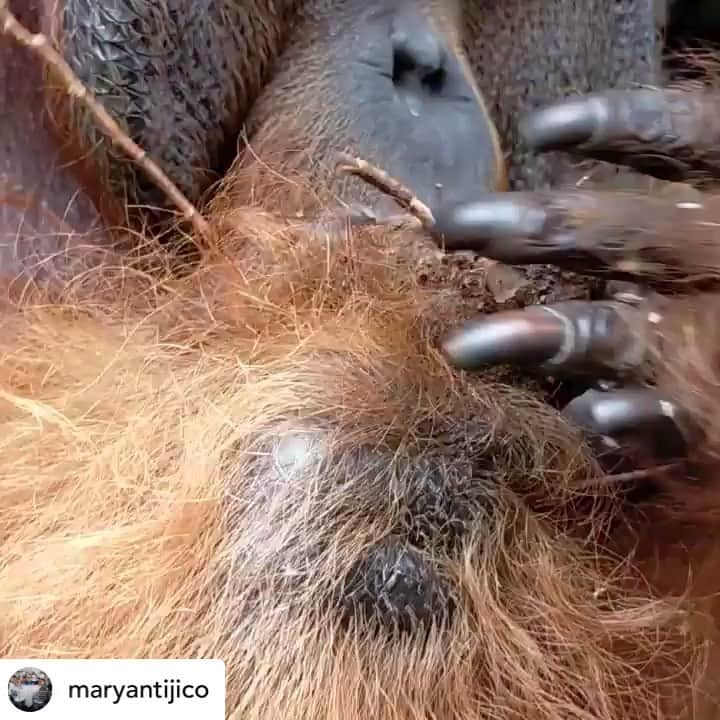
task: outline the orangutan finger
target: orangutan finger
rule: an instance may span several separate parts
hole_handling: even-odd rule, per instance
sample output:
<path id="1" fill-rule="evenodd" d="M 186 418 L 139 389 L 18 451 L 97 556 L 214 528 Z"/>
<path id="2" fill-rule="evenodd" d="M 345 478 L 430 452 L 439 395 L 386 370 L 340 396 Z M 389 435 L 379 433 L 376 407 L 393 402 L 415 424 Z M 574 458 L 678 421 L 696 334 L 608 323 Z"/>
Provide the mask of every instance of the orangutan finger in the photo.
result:
<path id="1" fill-rule="evenodd" d="M 576 397 L 564 408 L 563 413 L 567 420 L 590 436 L 604 440 L 608 446 L 617 446 L 617 439 L 626 436 L 641 434 L 652 439 L 653 445 L 667 457 L 681 458 L 687 456 L 688 450 L 697 439 L 697 430 L 689 414 L 676 402 L 656 389 L 641 387 L 627 387 L 619 390 L 605 391 L 591 389 Z"/>
<path id="2" fill-rule="evenodd" d="M 489 258 L 510 264 L 553 264 L 561 268 L 585 273 L 661 284 L 698 282 L 717 277 L 720 257 L 717 229 L 720 218 L 720 198 L 706 196 L 702 202 L 687 202 L 668 196 L 653 196 L 628 192 L 555 191 L 546 192 L 487 194 L 474 201 L 432 209 L 436 221 L 430 235 L 445 250 L 473 250 Z"/>
<path id="3" fill-rule="evenodd" d="M 702 90 L 635 89 L 631 90 L 615 90 L 563 100 L 531 113 L 521 122 L 520 131 L 528 143 L 538 151 L 569 150 L 590 157 L 625 165 L 662 179 L 683 180 L 697 173 L 720 177 L 720 155 L 716 152 L 720 139 L 720 95 Z"/>
<path id="4" fill-rule="evenodd" d="M 485 366 L 503 364 L 530 366 L 543 373 L 554 375 L 587 375 L 607 378 L 627 376 L 639 370 L 655 340 L 657 328 L 663 316 L 654 310 L 651 302 L 638 299 L 637 305 L 615 300 L 593 302 L 583 301 L 570 301 L 549 306 L 534 306 L 521 310 L 503 312 L 474 319 L 449 334 L 442 342 L 443 352 L 451 364 L 464 370 L 473 371 Z"/>

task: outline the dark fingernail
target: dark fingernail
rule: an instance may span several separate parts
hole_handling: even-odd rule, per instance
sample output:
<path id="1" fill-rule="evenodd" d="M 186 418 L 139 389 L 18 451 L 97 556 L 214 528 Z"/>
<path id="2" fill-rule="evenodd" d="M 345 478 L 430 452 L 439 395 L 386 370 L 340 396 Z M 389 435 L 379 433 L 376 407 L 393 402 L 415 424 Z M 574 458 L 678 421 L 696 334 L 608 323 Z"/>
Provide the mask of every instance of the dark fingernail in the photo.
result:
<path id="1" fill-rule="evenodd" d="M 682 412 L 675 403 L 663 397 L 652 389 L 638 388 L 607 392 L 589 390 L 569 403 L 562 413 L 574 424 L 589 432 L 604 436 L 617 437 L 635 430 L 647 430 L 665 425 L 672 428 L 675 435 L 681 435 Z"/>
<path id="2" fill-rule="evenodd" d="M 543 208 L 524 199 L 517 195 L 502 194 L 497 196 L 490 196 L 482 200 L 454 205 L 434 210 L 435 222 L 432 234 L 435 240 L 442 244 L 449 250 L 475 250 L 494 258 L 498 253 L 505 255 L 512 252 L 512 248 L 506 247 L 508 242 L 519 238 L 540 237 L 543 233 L 547 217 Z"/>
<path id="3" fill-rule="evenodd" d="M 443 352 L 452 365 L 461 369 L 471 371 L 487 365 L 500 364 L 539 364 L 547 361 L 557 354 L 563 345 L 566 333 L 565 325 L 559 317 L 540 308 L 532 308 L 524 311 L 511 311 L 472 321 L 447 336 L 442 344 Z"/>
<path id="4" fill-rule="evenodd" d="M 602 122 L 603 114 L 608 113 L 601 99 L 585 97 L 580 99 L 573 99 L 560 102 L 532 113 L 520 122 L 520 132 L 530 146 L 537 150 L 553 150 L 589 142 Z"/>

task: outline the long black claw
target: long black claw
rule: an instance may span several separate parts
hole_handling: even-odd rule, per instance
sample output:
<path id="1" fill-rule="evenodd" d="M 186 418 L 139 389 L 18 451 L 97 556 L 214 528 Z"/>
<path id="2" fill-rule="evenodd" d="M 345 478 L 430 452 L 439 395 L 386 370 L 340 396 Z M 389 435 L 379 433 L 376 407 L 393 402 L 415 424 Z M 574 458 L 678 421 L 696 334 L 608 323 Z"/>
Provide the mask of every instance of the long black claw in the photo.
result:
<path id="1" fill-rule="evenodd" d="M 570 402 L 563 411 L 563 415 L 574 425 L 586 432 L 589 436 L 603 439 L 611 447 L 626 437 L 641 435 L 652 439 L 654 444 L 665 457 L 685 457 L 690 446 L 697 440 L 697 431 L 688 413 L 670 398 L 653 389 L 637 387 L 607 392 L 592 390 L 587 391 Z"/>
<path id="2" fill-rule="evenodd" d="M 650 301 L 637 298 L 635 304 L 614 300 L 599 302 L 571 301 L 550 306 L 534 306 L 521 311 L 510 311 L 474 319 L 452 332 L 443 340 L 442 349 L 449 362 L 456 367 L 470 371 L 492 364 L 507 364 L 531 366 L 542 372 L 561 375 L 573 374 L 621 377 L 631 374 L 640 367 L 655 339 L 656 328 L 662 318 Z"/>
<path id="3" fill-rule="evenodd" d="M 702 203 L 675 201 L 670 197 L 657 197 L 625 192 L 556 191 L 548 192 L 488 194 L 477 200 L 433 209 L 435 222 L 430 235 L 438 245 L 448 250 L 471 250 L 506 264 L 552 264 L 562 268 L 606 278 L 639 280 L 659 286 L 688 282 L 701 283 L 713 276 L 707 270 L 717 265 L 717 224 L 710 221 L 720 213 L 720 201 L 708 196 Z"/>
<path id="4" fill-rule="evenodd" d="M 589 274 L 598 274 L 608 277 L 629 277 L 628 273 L 618 268 L 621 261 L 627 254 L 623 248 L 619 248 L 601 231 L 607 229 L 602 220 L 604 209 L 604 197 L 595 193 L 516 193 L 487 195 L 476 201 L 446 206 L 433 210 L 435 221 L 430 235 L 439 246 L 448 251 L 472 250 L 486 257 L 508 264 L 551 264 Z"/>
<path id="5" fill-rule="evenodd" d="M 611 108 L 617 105 L 613 100 L 617 92 L 606 95 L 587 95 L 561 101 L 533 112 L 521 120 L 519 127 L 521 134 L 532 148 L 542 151 L 564 149 L 596 142 L 598 136 L 622 132 L 622 127 L 612 127 L 619 124 L 617 118 L 612 118 L 615 122 L 611 124 Z M 625 94 L 620 93 L 620 99 Z"/>
<path id="6" fill-rule="evenodd" d="M 563 319 L 541 307 L 533 307 L 526 310 L 501 313 L 472 321 L 447 336 L 442 343 L 443 351 L 451 363 L 458 368 L 471 371 L 489 365 L 510 363 L 541 365 L 550 361 L 562 348 L 567 336 L 567 327 Z"/>
<path id="7" fill-rule="evenodd" d="M 511 264 L 538 263 L 550 262 L 572 249 L 569 245 L 571 238 L 566 235 L 558 239 L 553 231 L 557 224 L 550 208 L 543 202 L 544 196 L 534 196 L 524 193 L 504 193 L 495 195 L 487 195 L 476 201 L 442 207 L 434 210 L 435 223 L 431 232 L 433 238 L 448 250 L 474 250 L 486 256 Z"/>
<path id="8" fill-rule="evenodd" d="M 520 131 L 530 146 L 540 151 L 557 150 L 572 150 L 590 157 L 626 165 L 666 180 L 682 180 L 689 176 L 691 171 L 702 171 L 717 175 L 720 164 L 715 148 L 720 140 L 720 123 L 717 116 L 720 109 L 720 96 L 706 92 L 654 89 L 634 89 L 630 90 L 616 90 L 567 99 L 533 112 L 520 122 Z"/>

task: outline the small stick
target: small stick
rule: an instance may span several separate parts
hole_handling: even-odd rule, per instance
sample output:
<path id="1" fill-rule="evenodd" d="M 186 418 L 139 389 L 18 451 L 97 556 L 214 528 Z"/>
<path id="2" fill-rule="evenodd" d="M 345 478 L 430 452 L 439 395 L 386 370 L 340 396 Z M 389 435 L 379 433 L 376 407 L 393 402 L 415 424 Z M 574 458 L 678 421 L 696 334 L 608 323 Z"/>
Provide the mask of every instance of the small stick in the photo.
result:
<path id="1" fill-rule="evenodd" d="M 419 224 L 422 229 L 429 230 L 435 225 L 435 219 L 430 208 L 421 201 L 405 186 L 386 172 L 366 161 L 358 157 L 345 153 L 339 153 L 337 168 L 338 172 L 357 176 L 381 192 L 391 197 L 404 209 L 408 212 L 408 216 L 393 216 L 376 222 L 376 224 L 392 228 L 408 228 L 413 226 L 413 222 Z M 487 270 L 493 267 L 501 265 L 498 261 L 483 257 Z M 351 224 L 365 224 L 363 219 L 359 220 L 350 215 Z M 365 221 L 370 225 L 374 220 L 370 217 Z"/>
<path id="2" fill-rule="evenodd" d="M 212 234 L 209 225 L 194 206 L 146 153 L 128 136 L 77 76 L 69 65 L 52 46 L 44 34 L 30 32 L 9 9 L 7 0 L 0 0 L 0 32 L 9 36 L 35 54 L 58 74 L 68 95 L 77 99 L 87 108 L 101 128 L 112 142 L 120 147 L 127 155 L 167 196 L 180 212 L 183 218 L 191 223 L 196 232 L 210 246 Z"/>
<path id="3" fill-rule="evenodd" d="M 599 486 L 605 487 L 631 483 L 651 478 L 657 475 L 672 472 L 680 467 L 680 463 L 670 463 L 668 464 L 660 465 L 621 473 L 609 474 L 579 484 L 579 489 L 584 490 Z"/>
<path id="4" fill-rule="evenodd" d="M 425 230 L 434 226 L 435 220 L 431 210 L 406 187 L 387 173 L 365 160 L 346 153 L 339 153 L 337 171 L 341 173 L 357 176 L 378 190 L 391 197 L 414 217 L 418 219 Z"/>
<path id="5" fill-rule="evenodd" d="M 381 227 L 392 231 L 399 230 L 420 230 L 424 228 L 424 224 L 415 216 L 409 213 L 405 213 L 378 218 L 370 211 L 364 209 L 360 211 L 353 209 L 342 208 L 332 212 L 324 212 L 307 226 L 313 233 L 321 229 L 326 231 L 335 228 L 340 231 L 346 224 L 353 228 L 370 226 Z"/>

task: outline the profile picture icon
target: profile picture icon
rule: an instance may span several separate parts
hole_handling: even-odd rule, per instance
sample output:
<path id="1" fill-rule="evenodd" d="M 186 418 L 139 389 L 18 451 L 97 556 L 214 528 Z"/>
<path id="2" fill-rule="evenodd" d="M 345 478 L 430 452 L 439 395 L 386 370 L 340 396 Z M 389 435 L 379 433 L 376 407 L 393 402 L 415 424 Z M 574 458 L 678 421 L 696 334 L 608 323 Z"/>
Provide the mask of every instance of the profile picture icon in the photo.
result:
<path id="1" fill-rule="evenodd" d="M 23 712 L 35 712 L 44 708 L 50 701 L 52 694 L 52 685 L 50 679 L 46 673 L 34 667 L 27 667 L 18 670 L 11 676 L 8 686 L 8 694 L 10 701 L 14 707 Z"/>

